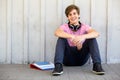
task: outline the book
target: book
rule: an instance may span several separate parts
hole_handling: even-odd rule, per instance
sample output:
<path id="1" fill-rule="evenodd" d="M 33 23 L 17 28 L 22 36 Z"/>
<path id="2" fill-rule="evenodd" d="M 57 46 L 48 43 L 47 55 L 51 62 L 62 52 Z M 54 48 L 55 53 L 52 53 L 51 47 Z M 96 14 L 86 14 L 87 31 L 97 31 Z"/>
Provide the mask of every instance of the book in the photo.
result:
<path id="1" fill-rule="evenodd" d="M 41 70 L 50 70 L 54 69 L 54 64 L 51 62 L 37 62 L 30 64 L 30 68 Z"/>

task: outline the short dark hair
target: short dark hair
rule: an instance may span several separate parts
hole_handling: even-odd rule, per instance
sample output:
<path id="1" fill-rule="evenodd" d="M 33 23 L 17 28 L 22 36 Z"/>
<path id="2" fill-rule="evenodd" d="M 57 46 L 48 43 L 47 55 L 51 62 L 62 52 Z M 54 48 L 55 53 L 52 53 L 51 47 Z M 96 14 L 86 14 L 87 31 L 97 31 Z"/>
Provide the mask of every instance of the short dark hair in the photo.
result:
<path id="1" fill-rule="evenodd" d="M 78 14 L 80 14 L 80 10 L 79 7 L 73 4 L 71 5 L 70 5 L 65 9 L 65 13 L 68 18 L 68 14 L 74 9 L 76 10 Z"/>

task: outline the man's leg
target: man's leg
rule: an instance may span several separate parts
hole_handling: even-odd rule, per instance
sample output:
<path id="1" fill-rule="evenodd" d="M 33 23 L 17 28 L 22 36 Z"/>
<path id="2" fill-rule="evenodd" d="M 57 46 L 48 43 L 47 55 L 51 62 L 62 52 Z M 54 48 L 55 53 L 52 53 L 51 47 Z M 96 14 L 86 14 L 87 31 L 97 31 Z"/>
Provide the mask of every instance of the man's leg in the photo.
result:
<path id="1" fill-rule="evenodd" d="M 63 65 L 62 67 L 63 63 L 64 53 L 65 51 L 66 39 L 62 38 L 58 38 L 56 45 L 55 55 L 54 59 L 54 63 L 55 67 L 53 72 L 53 76 L 57 76 L 63 73 Z"/>
<path id="2" fill-rule="evenodd" d="M 67 39 L 62 38 L 58 38 L 56 46 L 55 54 L 54 63 L 57 64 L 55 63 L 59 63 L 63 64 L 63 61 L 65 49 L 66 43 L 65 44 L 66 40 Z"/>
<path id="3" fill-rule="evenodd" d="M 88 39 L 87 42 L 88 40 L 89 52 L 90 52 L 93 63 L 101 63 L 101 59 L 99 50 L 97 42 L 95 38 L 93 39 Z"/>
<path id="4" fill-rule="evenodd" d="M 86 40 L 88 41 L 89 50 L 93 63 L 93 71 L 94 73 L 103 75 L 105 73 L 103 69 L 102 70 L 101 61 L 100 54 L 97 42 L 98 41 L 94 38 L 95 39 L 90 39 Z"/>

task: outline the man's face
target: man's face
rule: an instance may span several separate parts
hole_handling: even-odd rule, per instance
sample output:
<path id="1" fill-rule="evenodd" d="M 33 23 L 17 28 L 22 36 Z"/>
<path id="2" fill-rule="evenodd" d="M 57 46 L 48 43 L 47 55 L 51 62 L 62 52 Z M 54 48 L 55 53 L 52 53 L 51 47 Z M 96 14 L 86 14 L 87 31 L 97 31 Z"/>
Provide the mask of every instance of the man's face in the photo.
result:
<path id="1" fill-rule="evenodd" d="M 70 24 L 77 25 L 79 20 L 79 15 L 76 10 L 77 9 L 73 9 L 68 15 L 68 17 L 67 17 L 70 22 Z"/>

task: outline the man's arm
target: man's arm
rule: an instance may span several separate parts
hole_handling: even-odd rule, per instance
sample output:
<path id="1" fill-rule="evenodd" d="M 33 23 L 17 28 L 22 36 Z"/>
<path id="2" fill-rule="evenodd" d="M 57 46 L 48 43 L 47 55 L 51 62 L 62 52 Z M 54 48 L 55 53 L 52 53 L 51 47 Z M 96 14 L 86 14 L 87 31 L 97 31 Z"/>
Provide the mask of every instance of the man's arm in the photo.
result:
<path id="1" fill-rule="evenodd" d="M 99 34 L 96 30 L 92 29 L 91 29 L 86 32 L 88 33 L 83 35 L 83 37 L 86 39 L 96 38 L 100 35 Z"/>
<path id="2" fill-rule="evenodd" d="M 56 28 L 55 35 L 55 36 L 63 38 L 65 38 L 68 39 L 66 38 L 72 39 L 74 36 L 63 31 L 62 29 L 58 28 L 57 30 Z"/>
<path id="3" fill-rule="evenodd" d="M 73 40 L 73 42 L 77 45 L 83 42 L 84 40 L 93 38 L 97 38 L 99 35 L 99 33 L 93 29 L 91 29 L 87 31 L 87 34 L 80 35 L 75 37 Z"/>

